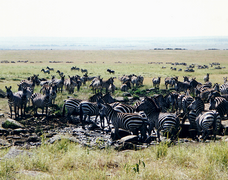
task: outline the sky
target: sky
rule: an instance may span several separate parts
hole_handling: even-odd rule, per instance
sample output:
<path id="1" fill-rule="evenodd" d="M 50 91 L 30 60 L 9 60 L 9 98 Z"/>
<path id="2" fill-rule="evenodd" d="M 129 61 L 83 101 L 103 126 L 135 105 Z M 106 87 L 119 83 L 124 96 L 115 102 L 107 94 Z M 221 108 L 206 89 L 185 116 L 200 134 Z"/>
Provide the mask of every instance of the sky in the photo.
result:
<path id="1" fill-rule="evenodd" d="M 228 5 L 228 0 L 136 0 L 48 0 L 0 0 L 0 37 L 86 37 L 180 37 L 203 36 L 228 36 L 228 13 L 227 9 Z"/>

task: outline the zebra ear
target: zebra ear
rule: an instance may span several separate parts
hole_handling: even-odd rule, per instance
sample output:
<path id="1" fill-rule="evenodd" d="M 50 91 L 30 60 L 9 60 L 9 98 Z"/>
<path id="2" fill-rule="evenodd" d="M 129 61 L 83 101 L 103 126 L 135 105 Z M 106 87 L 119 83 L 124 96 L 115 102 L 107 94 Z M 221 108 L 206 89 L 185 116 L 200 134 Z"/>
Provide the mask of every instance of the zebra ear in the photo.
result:
<path id="1" fill-rule="evenodd" d="M 7 86 L 4 87 L 7 89 Z"/>
<path id="2" fill-rule="evenodd" d="M 13 88 L 11 87 L 11 85 L 9 89 Z"/>

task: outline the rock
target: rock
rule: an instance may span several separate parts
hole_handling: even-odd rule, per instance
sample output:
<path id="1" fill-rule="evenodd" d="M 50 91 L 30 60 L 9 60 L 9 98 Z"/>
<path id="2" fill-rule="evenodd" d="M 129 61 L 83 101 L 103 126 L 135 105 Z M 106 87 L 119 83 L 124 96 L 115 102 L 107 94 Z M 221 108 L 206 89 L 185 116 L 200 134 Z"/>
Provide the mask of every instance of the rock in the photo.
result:
<path id="1" fill-rule="evenodd" d="M 3 128 L 0 128 L 0 133 L 3 135 L 9 135 L 9 131 Z"/>
<path id="2" fill-rule="evenodd" d="M 9 151 L 3 158 L 3 159 L 8 158 L 9 159 L 10 158 L 14 158 L 19 155 L 22 155 L 24 152 L 25 154 L 25 151 L 27 155 L 31 156 L 33 154 L 28 152 L 27 152 L 26 151 L 17 149 L 14 145 L 13 147 L 11 147 Z"/>
<path id="3" fill-rule="evenodd" d="M 2 123 L 2 127 L 5 128 L 17 129 L 18 128 L 24 128 L 24 125 L 23 125 L 17 121 L 9 118 L 7 118 L 7 120 Z"/>
<path id="4" fill-rule="evenodd" d="M 13 135 L 20 135 L 21 133 L 25 134 L 29 131 L 28 130 L 20 128 L 16 129 L 15 128 L 12 132 Z"/>
<path id="5" fill-rule="evenodd" d="M 8 147 L 12 145 L 6 140 L 0 139 L 0 146 L 2 147 L 3 146 L 4 147 Z"/>
<path id="6" fill-rule="evenodd" d="M 56 135 L 54 136 L 47 141 L 52 144 L 56 141 L 60 141 L 61 139 L 60 135 Z"/>
<path id="7" fill-rule="evenodd" d="M 41 140 L 41 138 L 37 136 L 30 136 L 27 141 L 28 142 L 40 142 Z"/>

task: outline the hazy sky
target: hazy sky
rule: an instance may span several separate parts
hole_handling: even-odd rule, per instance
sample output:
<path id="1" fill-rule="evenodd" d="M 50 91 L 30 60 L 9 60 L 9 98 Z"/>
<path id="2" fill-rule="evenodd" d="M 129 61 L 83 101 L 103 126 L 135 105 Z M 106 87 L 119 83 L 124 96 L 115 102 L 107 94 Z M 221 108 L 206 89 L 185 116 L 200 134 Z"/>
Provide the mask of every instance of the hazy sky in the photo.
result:
<path id="1" fill-rule="evenodd" d="M 0 0 L 0 37 L 11 36 L 15 36 L 70 37 L 168 37 L 191 36 L 228 36 L 228 0 L 137 0 L 139 1 L 131 0 Z"/>

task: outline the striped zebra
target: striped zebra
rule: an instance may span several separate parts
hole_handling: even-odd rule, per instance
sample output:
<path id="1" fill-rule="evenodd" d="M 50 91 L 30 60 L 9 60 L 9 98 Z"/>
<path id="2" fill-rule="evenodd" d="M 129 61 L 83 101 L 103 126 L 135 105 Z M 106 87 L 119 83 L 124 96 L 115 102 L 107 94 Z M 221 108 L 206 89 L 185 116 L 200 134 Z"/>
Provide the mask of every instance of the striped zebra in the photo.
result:
<path id="1" fill-rule="evenodd" d="M 150 136 L 151 132 L 154 128 L 154 126 L 157 130 L 157 135 L 159 143 L 161 141 L 160 136 L 160 131 L 163 130 L 166 132 L 169 132 L 171 135 L 171 140 L 174 140 L 176 137 L 177 133 L 179 129 L 179 118 L 175 115 L 177 114 L 169 113 L 163 113 L 159 112 L 162 110 L 160 108 L 154 99 L 154 98 L 145 97 L 143 101 L 141 103 L 137 108 L 136 110 L 137 112 L 142 111 L 144 111 L 147 116 L 150 125 L 149 130 L 149 134 Z"/>
<path id="2" fill-rule="evenodd" d="M 221 94 L 228 94 L 228 84 L 226 83 L 224 84 L 222 84 L 219 89 Z"/>
<path id="3" fill-rule="evenodd" d="M 80 115 L 80 106 L 79 106 L 82 101 L 83 100 L 73 98 L 69 98 L 69 99 L 64 100 L 64 102 L 62 114 L 63 118 L 65 115 L 65 108 L 67 111 L 67 118 L 69 121 L 70 122 L 72 121 L 71 116 L 72 115 Z"/>
<path id="4" fill-rule="evenodd" d="M 5 86 L 8 100 L 8 103 L 10 111 L 10 116 L 12 119 L 12 107 L 14 107 L 15 116 L 15 120 L 17 118 L 17 114 L 19 118 L 19 107 L 21 110 L 21 117 L 22 119 L 25 114 L 25 110 L 27 102 L 27 89 L 25 88 L 23 88 L 22 93 L 13 93 L 11 89 L 12 88 L 10 85 L 9 89 L 7 86 Z M 24 108 L 24 112 L 23 114 L 23 110 Z"/>
<path id="5" fill-rule="evenodd" d="M 178 77 L 167 77 L 164 79 L 165 83 L 166 89 L 168 89 L 168 84 L 169 86 L 169 88 L 174 86 L 176 81 L 178 80 Z"/>
<path id="6" fill-rule="evenodd" d="M 56 85 L 57 86 L 57 90 L 62 92 L 60 93 L 62 93 L 65 77 L 65 75 L 60 77 L 62 78 L 60 79 L 53 79 L 51 84 Z"/>
<path id="7" fill-rule="evenodd" d="M 41 73 L 43 71 L 46 75 L 46 73 L 50 74 L 50 70 L 48 69 L 44 70 L 46 69 L 41 69 Z"/>
<path id="8" fill-rule="evenodd" d="M 97 102 L 91 102 L 85 101 L 81 101 L 79 105 L 80 111 L 80 122 L 81 120 L 83 127 L 84 125 L 87 117 L 88 115 L 88 119 L 90 122 L 90 116 L 92 116 L 96 115 L 95 119 L 95 123 L 97 123 L 97 118 L 99 114 L 99 111 L 101 107 L 101 103 L 104 102 L 100 99 L 98 99 Z M 84 119 L 83 117 L 84 115 Z"/>
<path id="9" fill-rule="evenodd" d="M 193 97 L 189 95 L 185 95 L 182 99 L 182 105 L 183 111 L 183 115 L 186 116 L 188 111 L 188 107 L 194 100 L 194 98 Z M 185 122 L 185 118 L 182 119 L 182 124 L 186 123 Z"/>
<path id="10" fill-rule="evenodd" d="M 209 80 L 209 73 L 207 73 L 205 77 L 204 75 L 204 82 L 208 82 Z"/>
<path id="11" fill-rule="evenodd" d="M 161 77 L 157 77 L 159 78 L 153 78 L 152 81 L 153 85 L 155 88 L 159 88 L 161 80 Z"/>
<path id="12" fill-rule="evenodd" d="M 103 104 L 100 113 L 101 111 L 101 116 L 105 116 L 108 117 L 111 121 L 115 129 L 114 139 L 119 139 L 121 138 L 119 134 L 119 128 L 121 128 L 133 132 L 133 134 L 138 135 L 138 131 L 142 132 L 141 133 L 141 138 L 143 142 L 145 140 L 147 136 L 146 135 L 148 122 L 147 119 L 137 113 L 121 113 L 113 109 L 109 104 L 105 104 L 104 106 Z M 102 109 L 103 108 L 105 109 Z"/>
<path id="13" fill-rule="evenodd" d="M 21 92 L 22 92 L 24 88 L 26 89 L 27 92 L 26 93 L 28 105 L 30 106 L 30 103 L 31 97 L 33 93 L 32 89 L 29 87 L 25 87 L 23 88 L 21 85 L 18 85 L 18 91 Z"/>
<path id="14" fill-rule="evenodd" d="M 219 114 L 221 118 L 223 118 L 225 114 L 226 116 L 228 113 L 228 101 L 223 97 L 211 97 L 209 101 L 210 105 L 209 110 L 213 110 L 213 109 L 217 111 Z"/>
<path id="15" fill-rule="evenodd" d="M 44 108 L 46 109 L 46 117 L 48 117 L 48 108 L 50 105 L 50 90 L 51 89 L 47 88 L 46 89 L 45 95 L 39 94 L 41 93 L 36 93 L 31 96 L 33 97 L 31 97 L 34 110 L 34 114 L 37 115 L 37 109 L 40 108 L 42 109 L 42 116 L 43 118 Z"/>
<path id="16" fill-rule="evenodd" d="M 221 124 L 221 119 L 219 113 L 214 110 L 204 111 L 204 104 L 203 100 L 199 97 L 196 97 L 194 101 L 190 104 L 188 108 L 191 110 L 193 110 L 193 114 L 195 111 L 195 122 L 197 126 L 198 136 L 198 138 L 200 134 L 202 131 L 202 138 L 204 142 L 208 137 L 209 135 L 209 129 L 211 128 L 213 129 L 213 133 L 214 139 L 216 138 L 216 134 Z M 194 119 L 190 119 L 189 121 L 194 123 Z M 192 118 L 194 118 L 194 115 L 192 115 Z M 195 126 L 194 124 L 193 126 Z"/>
<path id="17" fill-rule="evenodd" d="M 54 68 L 50 68 L 49 66 L 45 67 L 50 71 L 54 71 Z"/>

